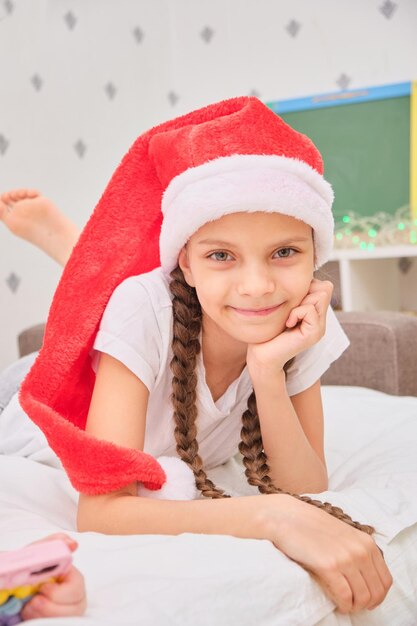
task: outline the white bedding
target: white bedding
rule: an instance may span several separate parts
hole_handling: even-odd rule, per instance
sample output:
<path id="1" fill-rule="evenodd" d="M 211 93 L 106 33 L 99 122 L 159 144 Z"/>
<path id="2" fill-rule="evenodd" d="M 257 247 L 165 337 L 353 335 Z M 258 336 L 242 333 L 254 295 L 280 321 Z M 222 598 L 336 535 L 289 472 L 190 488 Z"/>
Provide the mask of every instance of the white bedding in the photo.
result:
<path id="1" fill-rule="evenodd" d="M 87 615 L 82 618 L 35 620 L 33 626 L 83 625 L 204 626 L 346 626 L 416 626 L 417 616 L 417 398 L 395 397 L 366 389 L 347 387 L 324 387 L 323 392 L 326 421 L 326 449 L 331 489 L 320 497 L 341 506 L 355 519 L 375 526 L 379 532 L 374 537 L 382 549 L 395 582 L 383 604 L 373 611 L 350 616 L 342 616 L 309 575 L 267 541 L 244 540 L 231 537 L 184 534 L 177 536 L 106 536 L 93 533 L 75 533 L 76 495 L 58 461 L 46 444 L 43 436 L 18 408 L 16 397 L 0 419 L 0 550 L 15 548 L 51 532 L 65 530 L 77 539 L 80 547 L 75 554 L 75 563 L 86 577 L 89 602 Z M 209 473 L 213 479 L 234 494 L 258 493 L 245 482 L 241 465 L 234 459 Z"/>

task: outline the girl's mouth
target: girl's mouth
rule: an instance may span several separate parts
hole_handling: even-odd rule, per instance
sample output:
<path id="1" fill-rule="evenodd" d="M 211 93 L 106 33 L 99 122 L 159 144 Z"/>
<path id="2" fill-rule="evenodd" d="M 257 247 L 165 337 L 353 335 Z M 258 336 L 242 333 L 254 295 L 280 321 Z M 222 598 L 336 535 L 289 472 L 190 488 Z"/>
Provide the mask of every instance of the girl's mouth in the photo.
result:
<path id="1" fill-rule="evenodd" d="M 241 309 L 233 307 L 231 307 L 235 312 L 241 315 L 250 316 L 265 316 L 270 314 L 274 312 L 279 309 L 281 305 L 277 305 L 277 306 L 261 309 Z"/>

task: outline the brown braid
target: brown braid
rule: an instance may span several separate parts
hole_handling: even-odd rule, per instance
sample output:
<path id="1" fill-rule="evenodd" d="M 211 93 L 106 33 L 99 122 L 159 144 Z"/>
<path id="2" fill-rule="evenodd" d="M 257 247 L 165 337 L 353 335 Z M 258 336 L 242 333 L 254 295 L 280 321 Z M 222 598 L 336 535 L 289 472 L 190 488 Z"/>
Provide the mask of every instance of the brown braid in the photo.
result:
<path id="1" fill-rule="evenodd" d="M 261 432 L 257 409 L 255 393 L 253 391 L 248 400 L 248 407 L 242 416 L 242 420 L 241 441 L 239 445 L 239 450 L 243 456 L 243 462 L 246 468 L 245 474 L 250 485 L 257 486 L 260 492 L 264 494 L 284 494 L 292 496 L 307 503 L 318 507 L 340 520 L 370 535 L 376 530 L 371 526 L 356 522 L 340 508 L 334 506 L 327 502 L 322 503 L 321 501 L 314 500 L 308 496 L 291 493 L 282 490 L 274 486 L 269 475 L 270 468 L 269 468 L 266 455 L 263 450 Z"/>
<path id="2" fill-rule="evenodd" d="M 171 398 L 174 410 L 176 448 L 180 457 L 194 472 L 197 487 L 205 497 L 216 498 L 230 497 L 214 485 L 203 470 L 203 462 L 198 453 L 196 392 L 197 378 L 195 373 L 197 356 L 201 350 L 199 339 L 202 323 L 202 313 L 195 289 L 186 283 L 182 270 L 177 266 L 171 273 L 170 289 L 173 296 L 173 338 L 172 342 L 173 356 L 170 366 L 173 374 Z M 245 467 L 245 474 L 250 485 L 257 486 L 262 494 L 286 494 L 322 509 L 338 519 L 368 534 L 373 534 L 374 528 L 355 521 L 340 508 L 308 497 L 284 491 L 274 486 L 269 475 L 270 470 L 263 447 L 255 394 L 253 391 L 248 399 L 248 406 L 242 417 L 241 441 L 239 447 Z"/>
<path id="3" fill-rule="evenodd" d="M 181 269 L 177 267 L 170 275 L 173 279 L 170 285 L 170 290 L 174 296 L 173 303 L 173 338 L 172 342 L 173 356 L 170 366 L 173 373 L 171 398 L 174 410 L 174 419 L 176 426 L 174 433 L 177 444 L 176 449 L 181 459 L 188 464 L 194 473 L 197 487 L 204 496 L 211 498 L 230 497 L 225 495 L 223 490 L 217 488 L 204 472 L 202 460 L 198 453 L 197 431 L 196 420 L 197 416 L 196 397 L 197 376 L 195 372 L 197 356 L 201 349 L 199 338 L 202 321 L 201 308 L 194 289 L 186 283 Z"/>

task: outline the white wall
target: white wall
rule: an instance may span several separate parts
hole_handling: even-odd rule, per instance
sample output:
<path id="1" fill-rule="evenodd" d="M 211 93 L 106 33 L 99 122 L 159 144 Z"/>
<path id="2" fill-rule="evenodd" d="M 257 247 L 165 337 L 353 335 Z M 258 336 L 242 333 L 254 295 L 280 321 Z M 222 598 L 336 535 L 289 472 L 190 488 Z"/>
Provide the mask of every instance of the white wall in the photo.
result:
<path id="1" fill-rule="evenodd" d="M 51 197 L 82 228 L 117 164 L 137 135 L 155 124 L 220 99 L 253 93 L 266 101 L 367 86 L 406 81 L 417 78 L 417 0 L 149 0 L 0 0 L 0 190 L 32 185 Z M 0 223 L 0 368 L 17 358 L 16 334 L 26 327 L 44 320 L 61 271 L 57 265 L 36 249 L 12 236 Z M 79 140 L 87 147 L 81 158 L 73 147 Z M 15 292 L 9 285 L 12 273 L 20 280 Z M 115 86 L 113 98 L 106 94 L 108 82 Z"/>

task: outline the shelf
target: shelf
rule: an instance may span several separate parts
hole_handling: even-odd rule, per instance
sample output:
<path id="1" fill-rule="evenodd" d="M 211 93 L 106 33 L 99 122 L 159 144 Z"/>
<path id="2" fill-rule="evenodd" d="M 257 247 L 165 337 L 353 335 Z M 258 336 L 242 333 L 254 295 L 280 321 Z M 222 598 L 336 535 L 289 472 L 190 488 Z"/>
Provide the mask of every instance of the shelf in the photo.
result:
<path id="1" fill-rule="evenodd" d="M 394 245 L 390 246 L 376 247 L 372 250 L 352 249 L 337 249 L 333 250 L 329 263 L 323 267 L 325 273 L 335 285 L 334 300 L 336 305 L 346 311 L 356 310 L 361 311 L 390 310 L 396 311 L 405 310 L 417 310 L 417 253 L 417 245 Z M 408 259 L 405 263 L 399 260 Z"/>
<path id="2" fill-rule="evenodd" d="M 331 261 L 350 260 L 360 260 L 375 259 L 392 258 L 417 257 L 417 245 L 393 245 L 391 246 L 386 246 L 376 247 L 371 250 L 366 249 L 364 250 L 357 248 L 334 249 L 329 260 Z"/>

